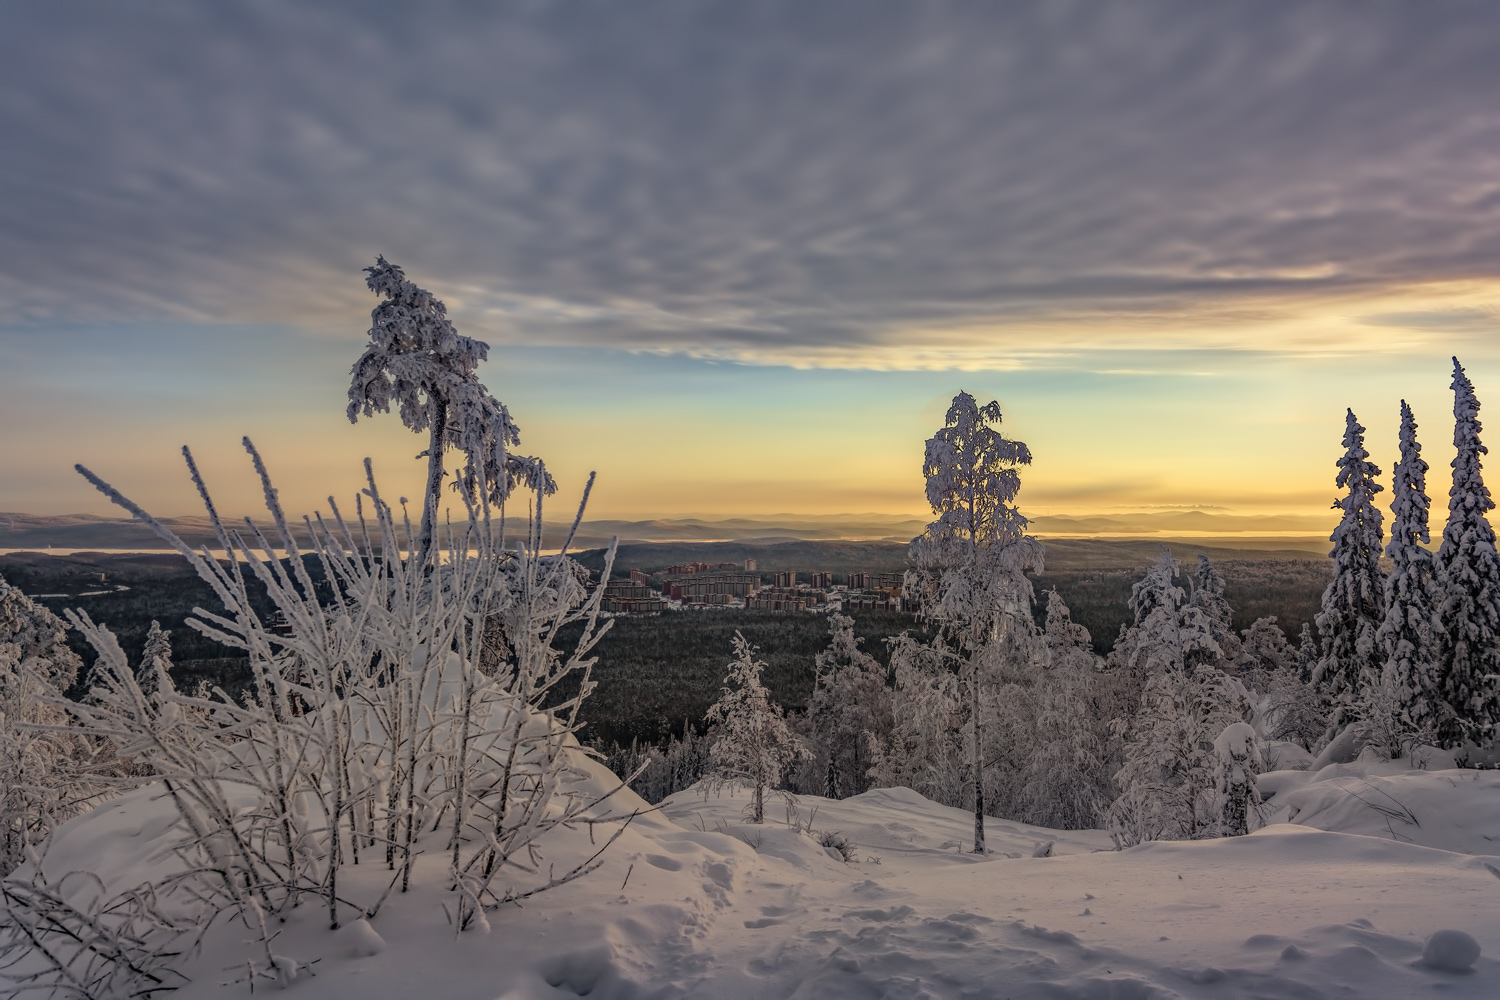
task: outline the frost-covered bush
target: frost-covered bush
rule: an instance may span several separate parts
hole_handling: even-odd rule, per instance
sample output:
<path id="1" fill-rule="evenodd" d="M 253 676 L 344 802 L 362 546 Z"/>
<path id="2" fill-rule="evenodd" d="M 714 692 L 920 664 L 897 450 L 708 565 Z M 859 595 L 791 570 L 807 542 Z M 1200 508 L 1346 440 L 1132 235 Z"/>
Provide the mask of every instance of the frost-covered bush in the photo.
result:
<path id="1" fill-rule="evenodd" d="M 267 538 L 249 521 L 235 529 L 220 519 L 190 456 L 186 455 L 227 558 L 221 561 L 192 551 L 160 523 L 85 469 L 83 475 L 177 548 L 214 589 L 224 610 L 199 609 L 189 625 L 245 653 L 255 685 L 242 702 L 220 691 L 187 695 L 176 690 L 160 656 L 153 659 L 155 690 L 149 692 L 109 631 L 80 613 L 72 619 L 100 656 L 96 687 L 89 703 L 65 703 L 85 737 L 142 763 L 175 807 L 176 819 L 161 848 L 180 857 L 180 870 L 154 891 L 170 902 L 188 900 L 235 912 L 253 929 L 308 898 L 323 901 L 331 925 L 377 914 L 390 892 L 406 892 L 418 853 L 445 859 L 455 898 L 451 919 L 457 930 L 487 926 L 487 911 L 582 877 L 598 865 L 598 853 L 556 868 L 544 863 L 550 833 L 575 822 L 608 820 L 602 794 L 584 779 L 585 753 L 574 738 L 579 706 L 592 688 L 590 650 L 602 632 L 583 571 L 567 556 L 541 556 L 540 495 L 520 537 L 509 536 L 483 506 L 445 532 L 442 551 L 424 549 L 408 523 L 382 499 L 372 477 L 352 521 L 339 514 L 304 520 L 300 533 L 286 520 L 260 458 L 245 441 L 264 486 L 275 536 Z M 340 872 L 359 862 L 384 864 L 394 873 L 386 896 L 357 899 L 341 885 Z M 264 957 L 249 975 L 284 982 L 302 966 L 273 952 L 267 938 Z M 479 669 L 484 625 L 493 618 L 503 629 L 505 656 Z M 260 582 L 276 609 L 277 626 L 261 618 L 250 601 L 250 579 Z M 562 625 L 582 620 L 582 638 L 566 652 L 551 644 Z M 75 942 L 66 961 L 97 959 L 87 942 Z M 7 898 L 25 900 L 41 863 Z M 559 699 L 555 689 L 567 677 L 577 681 L 577 695 Z M 7 917 L 12 930 L 39 916 L 28 911 Z M 615 817 L 617 837 L 630 817 Z M 322 571 L 315 586 L 308 562 Z"/>
<path id="2" fill-rule="evenodd" d="M 9 873 L 25 859 L 28 846 L 38 844 L 58 824 L 90 805 L 107 788 L 105 782 L 118 768 L 112 748 L 88 740 L 68 724 L 68 716 L 59 703 L 63 693 L 74 683 L 82 663 L 64 642 L 65 625 L 54 615 L 0 578 L 0 874 Z"/>

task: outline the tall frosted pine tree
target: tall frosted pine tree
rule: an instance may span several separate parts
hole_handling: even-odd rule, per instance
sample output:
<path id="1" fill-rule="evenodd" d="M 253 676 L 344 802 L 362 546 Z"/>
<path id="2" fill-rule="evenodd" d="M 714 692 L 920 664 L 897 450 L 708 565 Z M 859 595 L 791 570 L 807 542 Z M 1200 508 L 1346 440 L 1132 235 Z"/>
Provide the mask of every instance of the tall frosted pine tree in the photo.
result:
<path id="1" fill-rule="evenodd" d="M 1409 405 L 1402 400 L 1398 461 L 1393 471 L 1391 538 L 1386 550 L 1394 566 L 1386 582 L 1385 616 L 1376 635 L 1384 661 L 1384 703 L 1396 714 L 1392 722 L 1411 733 L 1431 733 L 1437 730 L 1438 714 L 1435 699 L 1436 672 L 1441 653 L 1438 630 L 1433 557 L 1424 544 L 1429 542 L 1429 499 L 1426 493 L 1426 464 L 1416 437 L 1417 425 Z"/>
<path id="2" fill-rule="evenodd" d="M 1437 679 L 1438 692 L 1451 714 L 1438 733 L 1444 745 L 1451 746 L 1468 739 L 1491 738 L 1500 719 L 1500 609 L 1500 558 L 1496 551 L 1496 536 L 1485 515 L 1496 506 L 1482 480 L 1481 458 L 1488 450 L 1480 441 L 1479 403 L 1472 384 L 1455 357 L 1453 379 L 1456 451 L 1449 500 L 1449 516 L 1438 553 L 1436 572 L 1440 596 L 1439 613 L 1444 635 L 1444 660 Z"/>
<path id="3" fill-rule="evenodd" d="M 1337 729 L 1359 718 L 1363 693 L 1378 684 L 1384 663 L 1376 636 L 1384 616 L 1385 584 L 1379 561 L 1382 549 L 1382 516 L 1372 500 L 1384 488 L 1374 481 L 1381 471 L 1368 458 L 1364 445 L 1364 430 L 1351 410 L 1347 411 L 1344 455 L 1337 462 L 1337 486 L 1348 491 L 1332 505 L 1344 512 L 1330 539 L 1333 543 L 1334 578 L 1325 590 L 1316 620 L 1323 641 L 1321 655 L 1313 671 L 1313 683 L 1331 709 L 1331 724 Z"/>

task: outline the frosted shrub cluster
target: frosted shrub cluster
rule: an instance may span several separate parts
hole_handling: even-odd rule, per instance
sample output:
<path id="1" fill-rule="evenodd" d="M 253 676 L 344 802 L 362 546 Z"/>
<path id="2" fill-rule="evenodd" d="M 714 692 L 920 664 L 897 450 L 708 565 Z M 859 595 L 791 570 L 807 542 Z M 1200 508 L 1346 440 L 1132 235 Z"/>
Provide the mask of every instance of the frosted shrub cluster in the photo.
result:
<path id="1" fill-rule="evenodd" d="M 543 499 L 555 488 L 536 461 L 505 462 L 502 445 L 516 443 L 513 424 L 493 400 L 474 411 L 473 346 L 453 378 L 408 386 L 428 369 L 393 365 L 397 398 L 431 402 L 428 412 L 472 437 L 474 420 L 494 418 L 493 446 L 458 479 L 467 517 L 438 527 L 429 515 L 419 529 L 382 496 L 366 461 L 367 486 L 348 519 L 330 497 L 330 514 L 289 522 L 258 452 L 243 442 L 263 486 L 273 532 L 222 520 L 188 450 L 183 454 L 217 536 L 221 557 L 194 551 L 150 515 L 86 468 L 79 473 L 173 546 L 214 590 L 222 610 L 197 609 L 188 625 L 244 653 L 254 686 L 241 702 L 220 690 L 183 694 L 172 684 L 165 634 L 153 629 L 142 664 L 129 664 L 112 632 L 78 612 L 69 617 L 98 654 L 88 698 L 75 704 L 60 697 L 78 665 L 15 642 L 0 643 L 0 693 L 9 711 L 52 728 L 3 728 L 17 767 L 31 766 L 24 739 L 64 740 L 130 761 L 118 782 L 156 782 L 175 810 L 161 850 L 178 858 L 177 870 L 162 882 L 77 908 L 45 874 L 45 827 L 67 811 L 55 802 L 21 802 L 16 809 L 41 819 L 9 827 L 33 863 L 7 881 L 0 955 L 48 959 L 25 983 L 71 996 L 143 995 L 164 987 L 163 961 L 188 928 L 203 928 L 217 913 L 231 913 L 261 939 L 264 954 L 245 973 L 251 979 L 284 984 L 302 973 L 311 957 L 277 953 L 266 923 L 299 903 L 324 906 L 330 926 L 375 917 L 392 894 L 410 889 L 414 865 L 441 865 L 453 895 L 447 913 L 455 932 L 488 927 L 488 912 L 586 875 L 632 817 L 608 814 L 609 788 L 591 780 L 576 738 L 579 708 L 591 690 L 592 648 L 605 628 L 581 567 L 565 554 L 542 556 Z M 614 831 L 583 856 L 555 862 L 548 849 L 553 832 L 584 820 Z M 370 286 L 424 303 L 424 322 L 440 324 L 442 306 L 414 287 L 385 288 L 400 272 L 381 261 Z M 382 893 L 352 893 L 341 876 L 353 865 L 384 866 L 391 874 Z M 529 488 L 529 519 L 507 521 L 501 505 L 515 485 Z M 388 300 L 375 314 L 377 330 L 401 344 Z M 255 611 L 251 585 L 262 587 L 275 609 L 274 624 Z M 553 645 L 560 628 L 581 621 L 581 637 L 566 651 Z M 356 368 L 356 382 L 380 384 L 366 357 Z M 19 779 L 13 786 L 34 798 L 49 781 Z M 0 608 L 28 610 L 5 593 Z M 565 678 L 577 688 L 570 698 L 557 691 Z"/>

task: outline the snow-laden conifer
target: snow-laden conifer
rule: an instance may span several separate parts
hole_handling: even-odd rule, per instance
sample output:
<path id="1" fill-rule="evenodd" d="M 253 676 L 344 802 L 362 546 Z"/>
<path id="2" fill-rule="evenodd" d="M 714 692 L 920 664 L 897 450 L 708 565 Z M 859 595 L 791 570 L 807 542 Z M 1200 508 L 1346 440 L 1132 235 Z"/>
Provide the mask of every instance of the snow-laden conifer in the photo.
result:
<path id="1" fill-rule="evenodd" d="M 883 740 L 893 728 L 891 689 L 886 685 L 886 670 L 859 646 L 860 642 L 853 634 L 854 619 L 835 612 L 829 616 L 830 645 L 815 657 L 815 685 L 808 704 L 808 719 L 823 768 L 824 794 L 830 798 L 844 798 L 869 789 L 870 741 L 866 733 Z"/>
<path id="2" fill-rule="evenodd" d="M 137 673 L 138 682 L 143 692 L 149 696 L 155 693 L 158 689 L 160 677 L 167 676 L 172 667 L 170 638 L 170 632 L 162 629 L 158 621 L 153 619 L 150 624 Z"/>
<path id="3" fill-rule="evenodd" d="M 1018 466 L 1031 464 L 1031 453 L 1025 444 L 1005 438 L 994 426 L 1002 421 L 998 401 L 980 406 L 970 394 L 961 391 L 952 401 L 943 425 L 927 443 L 923 466 L 927 499 L 937 517 L 910 545 L 906 589 L 919 603 L 921 614 L 936 622 L 961 655 L 966 688 L 975 828 L 975 853 L 984 853 L 984 753 L 983 708 L 986 667 L 1003 670 L 1009 661 L 1041 653 L 1027 648 L 1036 631 L 1030 609 L 1034 590 L 1024 571 L 1042 568 L 1042 546 L 1025 532 L 1028 523 L 1014 503 L 1020 484 Z"/>
<path id="4" fill-rule="evenodd" d="M 1386 550 L 1394 567 L 1386 582 L 1385 616 L 1376 635 L 1384 661 L 1380 685 L 1372 691 L 1367 716 L 1385 716 L 1385 725 L 1414 734 L 1435 732 L 1438 726 L 1437 670 L 1442 657 L 1433 556 L 1425 546 L 1430 540 L 1428 521 L 1430 501 L 1425 491 L 1427 466 L 1416 437 L 1417 425 L 1409 405 L 1402 400 L 1399 439 L 1399 459 L 1393 471 L 1391 537 Z"/>
<path id="5" fill-rule="evenodd" d="M 424 555 L 432 549 L 447 447 L 462 451 L 465 463 L 455 483 L 471 506 L 481 500 L 500 506 L 515 486 L 522 483 L 549 496 L 556 487 L 539 461 L 510 453 L 519 443 L 519 431 L 505 405 L 492 397 L 475 375 L 477 365 L 488 357 L 488 344 L 458 334 L 442 301 L 406 278 L 403 269 L 380 256 L 374 266 L 365 269 L 367 287 L 383 299 L 371 313 L 370 343 L 353 367 L 347 414 L 351 422 L 397 405 L 404 424 L 415 433 L 428 432 L 428 468 L 419 549 Z"/>
<path id="6" fill-rule="evenodd" d="M 1050 669 L 1094 669 L 1100 659 L 1093 649 L 1091 637 L 1087 628 L 1072 621 L 1070 610 L 1056 588 L 1048 591 L 1043 636 L 1048 653 L 1047 664 Z"/>
<path id="7" fill-rule="evenodd" d="M 1299 679 L 1307 683 L 1311 683 L 1317 664 L 1321 657 L 1321 644 L 1316 634 L 1312 623 L 1304 622 L 1301 629 L 1297 651 L 1297 667 Z"/>
<path id="8" fill-rule="evenodd" d="M 1169 551 L 1164 551 L 1132 587 L 1129 605 L 1133 619 L 1123 630 L 1110 654 L 1110 663 L 1113 668 L 1126 671 L 1141 685 L 1149 677 L 1183 665 L 1185 652 L 1179 611 L 1186 595 L 1176 583 L 1178 564 Z"/>
<path id="9" fill-rule="evenodd" d="M 1261 798 L 1254 778 L 1265 769 L 1253 728 L 1245 722 L 1235 722 L 1227 726 L 1213 741 L 1216 758 L 1216 788 L 1219 811 L 1219 832 L 1221 836 L 1238 836 L 1248 834 L 1261 825 Z"/>
<path id="10" fill-rule="evenodd" d="M 754 823 L 764 822 L 764 798 L 766 791 L 779 785 L 789 768 L 806 751 L 788 728 L 782 712 L 761 682 L 761 672 L 767 664 L 755 658 L 755 650 L 737 629 L 733 642 L 734 654 L 719 698 L 709 709 L 705 721 L 717 727 L 710 748 L 712 771 L 709 787 L 729 782 L 745 781 L 753 789 L 749 818 Z"/>
<path id="11" fill-rule="evenodd" d="M 1242 632 L 1239 662 L 1242 670 L 1249 678 L 1253 678 L 1258 689 L 1265 690 L 1271 677 L 1295 675 L 1298 663 L 1298 652 L 1288 641 L 1275 616 L 1266 616 L 1258 619 Z"/>
<path id="12" fill-rule="evenodd" d="M 1496 551 L 1496 536 L 1486 516 L 1496 505 L 1482 479 L 1482 459 L 1488 449 L 1480 442 L 1479 400 L 1463 368 L 1455 357 L 1453 378 L 1456 456 L 1453 461 L 1448 518 L 1437 556 L 1436 573 L 1440 596 L 1439 612 L 1444 644 L 1444 659 L 1436 684 L 1449 716 L 1440 721 L 1439 737 L 1446 746 L 1491 736 L 1500 720 L 1500 557 Z"/>
<path id="13" fill-rule="evenodd" d="M 1313 683 L 1330 707 L 1333 727 L 1339 728 L 1359 718 L 1362 692 L 1378 684 L 1385 663 L 1377 638 L 1385 607 L 1385 577 L 1379 565 L 1382 548 L 1382 516 L 1374 504 L 1374 496 L 1383 489 L 1375 480 L 1381 471 L 1369 459 L 1364 444 L 1364 430 L 1351 410 L 1347 410 L 1343 455 L 1338 459 L 1336 485 L 1348 492 L 1332 505 L 1343 513 L 1330 539 L 1333 543 L 1334 577 L 1324 592 L 1316 623 L 1323 640 L 1320 658 L 1313 671 Z"/>
<path id="14" fill-rule="evenodd" d="M 1199 554 L 1192 595 L 1188 602 L 1189 606 L 1199 609 L 1203 612 L 1203 621 L 1222 656 L 1223 662 L 1220 666 L 1234 661 L 1239 656 L 1240 642 L 1232 627 L 1233 612 L 1225 596 L 1226 580 L 1205 554 Z"/>

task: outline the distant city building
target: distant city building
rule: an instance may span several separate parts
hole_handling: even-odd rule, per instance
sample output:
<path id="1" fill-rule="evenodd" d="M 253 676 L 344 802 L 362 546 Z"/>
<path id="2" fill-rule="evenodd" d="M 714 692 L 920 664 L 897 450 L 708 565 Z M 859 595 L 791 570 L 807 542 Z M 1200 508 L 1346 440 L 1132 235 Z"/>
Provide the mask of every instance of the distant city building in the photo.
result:
<path id="1" fill-rule="evenodd" d="M 669 603 L 659 595 L 648 598 L 624 598 L 606 597 L 601 600 L 600 611 L 618 613 L 657 613 L 666 611 Z"/>
<path id="2" fill-rule="evenodd" d="M 712 595 L 721 595 L 727 597 L 744 598 L 757 589 L 761 583 L 758 574 L 736 573 L 696 575 L 683 579 L 667 581 L 663 588 L 668 596 L 675 600 L 696 600 Z"/>
<path id="3" fill-rule="evenodd" d="M 746 599 L 745 607 L 749 610 L 771 610 L 775 611 L 802 610 L 827 602 L 827 595 L 824 591 L 801 588 L 773 588 L 761 589 Z"/>
<path id="4" fill-rule="evenodd" d="M 605 592 L 599 607 L 603 611 L 618 613 L 651 613 L 665 611 L 668 604 L 661 594 L 653 590 L 643 582 L 635 582 L 637 571 L 632 571 L 632 576 L 630 580 L 611 581 L 605 585 Z"/>
<path id="5" fill-rule="evenodd" d="M 868 584 L 867 582 L 868 574 L 864 572 L 850 572 L 847 577 L 847 585 L 850 590 L 862 590 L 867 588 Z"/>
<path id="6" fill-rule="evenodd" d="M 822 589 L 826 590 L 832 586 L 832 574 L 828 572 L 814 572 L 810 574 L 810 586 L 816 589 Z"/>
<path id="7" fill-rule="evenodd" d="M 638 569 L 632 569 L 628 571 L 631 583 L 643 586 L 649 585 L 649 580 L 647 574 Z"/>
<path id="8" fill-rule="evenodd" d="M 842 604 L 844 613 L 855 611 L 903 611 L 903 602 L 899 597 L 895 598 L 870 594 L 845 594 Z"/>
<path id="9" fill-rule="evenodd" d="M 757 560 L 752 558 L 745 560 L 743 567 L 744 572 L 753 572 L 757 570 Z"/>
<path id="10" fill-rule="evenodd" d="M 796 574 L 792 571 L 782 571 L 773 573 L 773 579 L 772 586 L 776 588 L 786 589 L 794 587 Z"/>
<path id="11" fill-rule="evenodd" d="M 713 564 L 698 562 L 669 566 L 661 571 L 664 576 L 679 576 L 692 575 L 707 572 L 736 571 L 740 569 L 740 564 L 732 562 L 723 562 Z"/>

